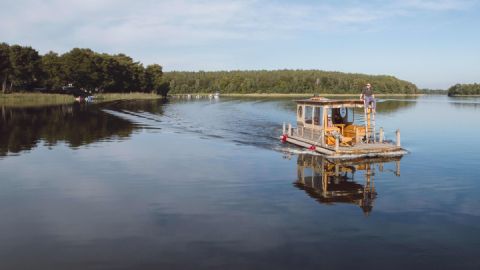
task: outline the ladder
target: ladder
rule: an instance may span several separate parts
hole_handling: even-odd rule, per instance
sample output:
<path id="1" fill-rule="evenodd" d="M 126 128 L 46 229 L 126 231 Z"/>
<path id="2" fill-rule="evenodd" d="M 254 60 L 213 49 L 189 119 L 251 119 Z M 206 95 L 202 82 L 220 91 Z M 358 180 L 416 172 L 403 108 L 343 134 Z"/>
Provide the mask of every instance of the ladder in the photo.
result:
<path id="1" fill-rule="evenodd" d="M 366 143 L 370 143 L 371 141 L 376 142 L 375 120 L 375 117 L 376 111 L 372 110 L 369 106 L 364 99 L 364 118 L 366 138 Z"/>

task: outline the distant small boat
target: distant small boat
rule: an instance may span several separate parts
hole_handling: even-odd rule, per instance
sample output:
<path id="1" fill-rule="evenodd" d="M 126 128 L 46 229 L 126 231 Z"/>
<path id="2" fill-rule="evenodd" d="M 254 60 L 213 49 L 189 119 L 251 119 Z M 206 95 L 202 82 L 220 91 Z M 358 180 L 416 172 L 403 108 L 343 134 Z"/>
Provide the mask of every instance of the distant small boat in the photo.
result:
<path id="1" fill-rule="evenodd" d="M 90 103 L 94 101 L 94 97 L 92 96 L 78 96 L 74 98 L 76 99 L 75 100 L 78 102 L 86 102 Z"/>
<path id="2" fill-rule="evenodd" d="M 220 93 L 218 92 L 217 92 L 214 94 L 214 98 L 217 99 L 220 97 Z"/>

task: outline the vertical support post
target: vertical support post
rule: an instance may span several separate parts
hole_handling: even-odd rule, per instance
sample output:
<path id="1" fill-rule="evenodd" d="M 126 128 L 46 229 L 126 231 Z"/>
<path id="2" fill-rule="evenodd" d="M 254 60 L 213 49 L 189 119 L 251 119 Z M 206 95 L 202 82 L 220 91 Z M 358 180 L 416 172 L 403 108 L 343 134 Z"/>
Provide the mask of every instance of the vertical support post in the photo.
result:
<path id="1" fill-rule="evenodd" d="M 321 146 L 324 147 L 325 145 L 325 134 L 323 129 L 321 132 L 321 137 L 320 138 L 321 142 Z"/>
<path id="2" fill-rule="evenodd" d="M 400 160 L 396 161 L 396 174 L 395 172 L 396 176 L 400 176 L 400 161 L 398 161 Z"/>
<path id="3" fill-rule="evenodd" d="M 312 133 L 310 135 L 310 140 L 315 141 L 315 131 L 314 133 L 315 125 L 315 110 L 319 110 L 314 106 L 312 106 Z"/>
<path id="4" fill-rule="evenodd" d="M 379 132 L 379 142 L 382 143 L 383 143 L 384 137 L 384 132 L 383 127 L 380 127 Z"/>
<path id="5" fill-rule="evenodd" d="M 312 161 L 311 173 L 312 171 L 311 186 L 313 188 L 314 188 L 315 174 L 315 170 L 313 162 Z"/>
<path id="6" fill-rule="evenodd" d="M 299 173 L 300 177 L 300 181 L 303 185 L 305 183 L 304 174 L 304 170 L 303 166 L 299 166 Z"/>
<path id="7" fill-rule="evenodd" d="M 372 131 L 373 135 L 373 141 L 375 144 L 376 140 L 376 136 L 375 123 L 375 110 L 372 109 L 371 118 Z"/>
<path id="8" fill-rule="evenodd" d="M 290 122 L 288 125 L 288 136 L 291 136 L 292 134 L 292 126 Z"/>
<path id="9" fill-rule="evenodd" d="M 400 131 L 401 130 L 397 129 L 396 134 L 396 146 L 399 147 L 401 146 L 400 135 Z"/>
<path id="10" fill-rule="evenodd" d="M 285 135 L 286 133 L 286 124 L 284 121 L 283 124 L 282 135 Z"/>
<path id="11" fill-rule="evenodd" d="M 337 136 L 335 139 L 335 151 L 338 151 L 339 147 L 339 139 Z"/>
<path id="12" fill-rule="evenodd" d="M 367 109 L 367 104 L 364 99 L 364 113 L 365 129 L 365 134 L 367 144 L 369 140 L 368 137 L 368 122 L 370 120 L 366 118 L 368 117 L 367 114 L 368 107 Z"/>

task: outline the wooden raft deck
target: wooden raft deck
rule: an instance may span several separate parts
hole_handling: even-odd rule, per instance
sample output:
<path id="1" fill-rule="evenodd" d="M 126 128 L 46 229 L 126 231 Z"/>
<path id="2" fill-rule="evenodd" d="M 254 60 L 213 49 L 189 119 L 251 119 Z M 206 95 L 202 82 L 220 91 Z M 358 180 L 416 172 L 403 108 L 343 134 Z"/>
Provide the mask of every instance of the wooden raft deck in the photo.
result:
<path id="1" fill-rule="evenodd" d="M 408 153 L 400 147 L 390 143 L 359 143 L 352 146 L 339 146 L 337 150 L 332 146 L 326 145 L 322 146 L 319 142 L 314 140 L 308 139 L 303 136 L 293 135 L 289 135 L 286 141 L 293 144 L 307 148 L 310 148 L 312 145 L 315 146 L 315 151 L 333 158 L 347 159 L 365 157 L 387 157 L 400 156 Z"/>

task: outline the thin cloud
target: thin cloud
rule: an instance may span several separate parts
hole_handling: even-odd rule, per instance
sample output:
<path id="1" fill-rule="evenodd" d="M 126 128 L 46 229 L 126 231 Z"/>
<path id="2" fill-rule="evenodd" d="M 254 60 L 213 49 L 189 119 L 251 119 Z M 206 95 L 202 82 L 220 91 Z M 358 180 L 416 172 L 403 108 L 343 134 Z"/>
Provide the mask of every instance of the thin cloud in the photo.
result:
<path id="1" fill-rule="evenodd" d="M 434 11 L 447 11 L 464 10 L 469 8 L 473 6 L 479 2 L 476 0 L 403 0 L 399 2 L 399 5 L 405 7 L 403 8 L 416 9 Z"/>
<path id="2" fill-rule="evenodd" d="M 0 27 L 1 36 L 11 42 L 25 43 L 35 45 L 39 43 L 82 44 L 89 42 L 104 47 L 120 43 L 132 45 L 148 42 L 171 45 L 188 45 L 203 44 L 225 40 L 247 40 L 291 37 L 302 31 L 329 31 L 353 24 L 369 23 L 379 18 L 375 15 L 364 15 L 362 8 L 343 7 L 338 9 L 326 5 L 313 3 L 283 3 L 268 1 L 197 1 L 192 0 L 151 2 L 141 1 L 134 3 L 128 1 L 63 1 L 55 0 L 39 2 L 31 1 L 10 1 L 7 6 L 11 8 L 0 11 L 3 23 Z"/>

